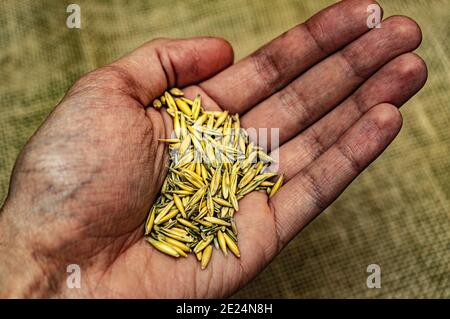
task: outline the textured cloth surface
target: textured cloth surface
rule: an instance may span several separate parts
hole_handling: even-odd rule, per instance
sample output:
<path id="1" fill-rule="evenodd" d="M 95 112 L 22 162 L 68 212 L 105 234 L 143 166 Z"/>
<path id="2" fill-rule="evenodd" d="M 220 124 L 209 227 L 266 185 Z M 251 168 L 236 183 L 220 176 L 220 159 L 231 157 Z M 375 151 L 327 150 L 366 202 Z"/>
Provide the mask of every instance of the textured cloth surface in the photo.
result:
<path id="1" fill-rule="evenodd" d="M 403 108 L 404 126 L 400 135 L 384 155 L 379 159 L 326 211 L 297 236 L 263 273 L 235 296 L 244 297 L 450 297 L 450 90 L 450 2 L 446 0 L 381 0 L 386 16 L 397 14 L 409 15 L 418 21 L 423 30 L 424 40 L 419 52 L 429 64 L 429 79 L 426 87 Z M 184 0 L 168 1 L 157 0 L 113 1 L 77 1 L 81 8 L 82 30 L 69 29 L 65 26 L 67 1 L 39 1 L 3 0 L 0 5 L 0 201 L 6 196 L 8 182 L 14 161 L 21 148 L 75 80 L 83 74 L 111 61 L 148 40 L 157 37 L 188 37 L 196 35 L 222 36 L 232 42 L 238 60 L 269 40 L 332 2 L 323 0 L 306 1 L 292 0 L 268 1 L 249 0 L 205 1 Z M 382 273 L 382 289 L 366 288 L 367 266 L 373 263 L 380 264 Z"/>

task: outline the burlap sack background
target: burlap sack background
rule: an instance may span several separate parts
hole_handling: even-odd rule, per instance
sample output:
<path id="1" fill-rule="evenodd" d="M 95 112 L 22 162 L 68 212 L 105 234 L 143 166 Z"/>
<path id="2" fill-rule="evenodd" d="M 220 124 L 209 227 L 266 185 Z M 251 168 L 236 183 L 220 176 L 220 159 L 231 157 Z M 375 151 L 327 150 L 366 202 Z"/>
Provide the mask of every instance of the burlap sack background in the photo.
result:
<path id="1" fill-rule="evenodd" d="M 429 80 L 424 90 L 410 101 L 403 110 L 405 123 L 401 134 L 387 152 L 368 169 L 344 194 L 338 201 L 301 233 L 259 277 L 235 296 L 238 297 L 450 297 L 450 91 L 450 2 L 446 0 L 386 0 L 381 2 L 387 16 L 400 13 L 411 16 L 421 24 L 425 37 L 420 52 L 429 65 Z M 65 27 L 67 1 L 2 1 L 0 7 L 0 201 L 6 195 L 9 176 L 19 150 L 74 81 L 82 74 L 109 62 L 153 37 L 187 37 L 197 35 L 213 35 L 227 38 L 234 46 L 237 59 L 242 58 L 260 45 L 332 2 L 323 0 L 242 1 L 238 0 L 214 1 L 186 0 L 166 1 L 75 1 L 81 6 L 82 30 L 71 30 Z M 380 264 L 382 272 L 382 289 L 366 288 L 366 266 L 372 263 Z"/>

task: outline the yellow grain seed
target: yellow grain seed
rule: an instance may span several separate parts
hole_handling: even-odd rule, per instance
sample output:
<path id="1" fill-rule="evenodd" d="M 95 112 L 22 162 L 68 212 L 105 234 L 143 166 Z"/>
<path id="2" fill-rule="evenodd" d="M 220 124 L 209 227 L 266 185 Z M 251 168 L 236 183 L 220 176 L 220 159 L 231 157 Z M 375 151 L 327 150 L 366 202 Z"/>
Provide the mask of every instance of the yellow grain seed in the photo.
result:
<path id="1" fill-rule="evenodd" d="M 226 162 L 223 164 L 225 169 L 227 172 L 227 174 L 230 170 L 231 172 L 232 165 L 231 167 L 231 162 Z"/>
<path id="2" fill-rule="evenodd" d="M 202 225 L 206 227 L 210 227 L 214 225 L 213 224 L 204 220 L 199 219 L 195 220 Z M 205 214 L 201 213 L 198 218 L 202 218 L 204 216 L 200 217 L 201 214 L 205 215 L 207 211 L 208 210 L 205 210 Z"/>
<path id="3" fill-rule="evenodd" d="M 256 189 L 259 185 L 259 183 L 257 182 L 252 182 L 242 188 L 238 191 L 238 195 L 240 195 L 244 196 L 249 193 Z"/>
<path id="4" fill-rule="evenodd" d="M 188 206 L 191 207 L 195 204 L 200 201 L 201 198 L 205 195 L 206 191 L 206 186 L 201 188 L 191 197 L 191 201 L 190 201 Z"/>
<path id="5" fill-rule="evenodd" d="M 209 183 L 208 182 L 209 177 L 208 174 L 206 167 L 202 164 L 201 165 L 201 175 L 205 184 Z"/>
<path id="6" fill-rule="evenodd" d="M 194 121 L 197 120 L 200 112 L 201 106 L 201 99 L 200 95 L 197 95 L 194 100 L 192 107 L 192 118 Z"/>
<path id="7" fill-rule="evenodd" d="M 281 186 L 283 181 L 284 175 L 280 175 L 278 179 L 275 183 L 269 195 L 269 198 L 272 198 Z"/>
<path id="8" fill-rule="evenodd" d="M 165 230 L 168 232 L 180 235 L 181 236 L 187 236 L 188 234 L 188 232 L 184 229 L 176 227 L 173 227 L 169 230 Z"/>
<path id="9" fill-rule="evenodd" d="M 172 96 L 167 92 L 165 92 L 164 97 L 165 97 L 165 101 L 167 105 L 167 107 L 171 110 L 176 113 L 177 109 L 176 104 Z"/>
<path id="10" fill-rule="evenodd" d="M 222 140 L 222 145 L 225 146 L 230 147 L 231 136 L 229 132 L 229 129 L 224 130 L 223 132 L 224 136 Z"/>
<path id="11" fill-rule="evenodd" d="M 154 247 L 158 250 L 166 254 L 174 257 L 178 257 L 180 256 L 178 252 L 171 246 L 168 244 L 154 239 L 150 237 L 146 237 L 146 240 Z"/>
<path id="12" fill-rule="evenodd" d="M 196 253 L 195 254 L 198 261 L 201 261 L 202 257 L 202 252 L 201 251 Z"/>
<path id="13" fill-rule="evenodd" d="M 194 185 L 198 188 L 206 187 L 205 186 L 205 185 L 202 178 L 197 175 L 196 173 L 192 172 L 192 174 L 186 173 L 186 175 L 184 176 L 190 183 Z"/>
<path id="14" fill-rule="evenodd" d="M 258 182 L 263 181 L 272 177 L 276 176 L 276 174 L 274 173 L 263 173 L 265 174 L 257 175 L 254 179 L 254 181 Z"/>
<path id="15" fill-rule="evenodd" d="M 201 260 L 201 268 L 202 270 L 206 268 L 207 267 L 209 262 L 211 258 L 212 252 L 212 246 L 210 245 L 204 249 Z"/>
<path id="16" fill-rule="evenodd" d="M 177 214 L 178 216 L 179 211 L 178 209 L 174 209 L 170 211 L 169 211 L 165 216 L 161 218 L 157 221 L 155 219 L 155 224 L 160 224 L 164 223 L 172 218 L 174 218 Z"/>
<path id="17" fill-rule="evenodd" d="M 229 209 L 233 209 L 229 207 L 223 207 L 221 208 L 220 217 L 223 218 L 228 216 L 228 213 Z"/>
<path id="18" fill-rule="evenodd" d="M 189 221 L 182 218 L 178 218 L 177 221 L 181 224 L 192 229 L 197 230 L 195 231 L 200 231 L 200 229 L 196 226 L 194 225 L 190 222 Z"/>
<path id="19" fill-rule="evenodd" d="M 166 104 L 166 100 L 164 95 L 159 98 L 159 99 L 164 106 Z"/>
<path id="20" fill-rule="evenodd" d="M 208 115 L 204 113 L 205 114 L 200 115 L 194 123 L 193 125 L 194 127 L 196 126 L 200 126 L 208 119 Z"/>
<path id="21" fill-rule="evenodd" d="M 173 123 L 175 134 L 179 139 L 181 135 L 181 127 L 179 118 L 178 113 L 179 112 L 175 111 L 173 119 Z"/>
<path id="22" fill-rule="evenodd" d="M 173 89 L 172 87 L 169 91 L 171 95 L 179 97 L 184 96 L 184 95 L 183 91 L 175 87 Z"/>
<path id="23" fill-rule="evenodd" d="M 151 212 L 148 217 L 146 222 L 145 229 L 145 235 L 151 234 L 150 233 L 153 227 L 155 218 L 155 207 L 152 207 Z"/>
<path id="24" fill-rule="evenodd" d="M 176 110 L 175 112 L 173 109 L 167 108 L 166 111 L 170 116 L 174 117 L 175 115 Z"/>
<path id="25" fill-rule="evenodd" d="M 258 154 L 258 156 L 261 161 L 268 162 L 277 162 L 274 159 L 262 151 L 259 151 Z"/>
<path id="26" fill-rule="evenodd" d="M 158 238 L 161 236 L 161 239 L 166 242 L 175 247 L 177 247 L 182 250 L 186 252 L 190 252 L 191 250 L 187 245 L 182 242 L 166 236 L 162 235 L 159 235 Z"/>
<path id="27" fill-rule="evenodd" d="M 238 232 L 237 230 L 237 226 L 235 221 L 233 217 L 231 220 L 232 233 L 233 232 L 237 237 Z"/>
<path id="28" fill-rule="evenodd" d="M 193 188 L 185 183 L 181 182 L 175 182 L 175 185 L 179 187 L 180 189 L 191 192 L 195 192 L 197 190 Z"/>
<path id="29" fill-rule="evenodd" d="M 202 175 L 202 170 L 200 161 L 196 163 L 195 169 L 195 173 L 203 178 Z"/>
<path id="30" fill-rule="evenodd" d="M 220 247 L 224 254 L 225 255 L 227 256 L 228 255 L 226 242 L 223 234 L 222 231 L 218 230 L 217 235 L 218 240 L 219 244 Z"/>
<path id="31" fill-rule="evenodd" d="M 238 186 L 240 188 L 242 188 L 249 184 L 252 181 L 256 174 L 256 171 L 253 169 L 251 169 L 243 176 Z"/>
<path id="32" fill-rule="evenodd" d="M 238 247 L 234 241 L 225 233 L 223 235 L 226 243 L 228 247 L 233 253 L 236 257 L 240 257 L 240 253 Z"/>
<path id="33" fill-rule="evenodd" d="M 260 186 L 265 187 L 271 187 L 275 184 L 272 182 L 268 181 L 265 181 L 261 182 Z"/>
<path id="34" fill-rule="evenodd" d="M 196 138 L 194 134 L 191 134 L 191 139 L 194 146 L 197 151 L 201 154 L 205 153 L 203 151 L 203 147 L 201 143 L 197 137 Z"/>
<path id="35" fill-rule="evenodd" d="M 190 243 L 194 241 L 195 240 L 191 237 L 179 235 L 175 233 L 168 232 L 167 230 L 161 230 L 161 232 L 162 232 L 167 236 L 180 241 Z"/>
<path id="36" fill-rule="evenodd" d="M 208 120 L 206 126 L 208 129 L 212 129 L 214 126 L 214 115 L 212 114 L 210 114 L 208 118 Z"/>
<path id="37" fill-rule="evenodd" d="M 184 156 L 183 155 L 190 146 L 191 144 L 191 139 L 190 135 L 186 135 L 182 142 L 178 151 L 178 153 L 180 156 Z"/>
<path id="38" fill-rule="evenodd" d="M 255 170 L 257 174 L 262 170 L 264 169 L 266 164 L 262 162 L 258 162 L 254 167 Z"/>
<path id="39" fill-rule="evenodd" d="M 187 218 L 186 217 L 185 209 L 181 200 L 179 196 L 175 194 L 174 193 L 173 198 L 174 202 L 176 206 L 180 212 L 183 217 L 183 218 Z"/>
<path id="40" fill-rule="evenodd" d="M 190 106 L 192 107 L 193 106 L 193 102 L 192 100 L 185 97 L 180 97 L 180 99 L 181 99 L 185 102 Z"/>
<path id="41" fill-rule="evenodd" d="M 233 193 L 235 192 L 230 192 L 229 197 L 230 202 L 232 203 L 232 207 L 237 211 L 239 210 L 238 201 L 235 194 Z"/>
<path id="42" fill-rule="evenodd" d="M 214 247 L 218 250 L 220 250 L 220 247 L 216 236 L 213 241 Z"/>
<path id="43" fill-rule="evenodd" d="M 211 195 L 210 193 L 207 197 L 207 201 L 205 202 L 207 202 L 208 214 L 209 216 L 213 216 L 214 214 L 214 203 Z"/>
<path id="44" fill-rule="evenodd" d="M 187 257 L 188 255 L 181 249 L 176 246 L 172 245 L 170 245 L 180 256 Z"/>
<path id="45" fill-rule="evenodd" d="M 184 168 L 188 171 L 196 173 L 195 172 L 195 163 L 193 162 L 191 163 L 187 166 Z"/>
<path id="46" fill-rule="evenodd" d="M 233 207 L 233 205 L 229 202 L 223 199 L 217 197 L 213 197 L 214 202 L 218 203 L 220 205 L 228 207 Z"/>
<path id="47" fill-rule="evenodd" d="M 184 172 L 195 180 L 199 183 L 204 186 L 203 181 L 201 176 L 199 175 L 194 171 L 194 167 L 193 166 L 189 168 L 191 169 L 182 169 L 183 173 Z"/>
<path id="48" fill-rule="evenodd" d="M 182 166 L 186 164 L 191 162 L 194 158 L 194 152 L 192 151 L 187 151 L 185 155 L 178 161 L 177 166 Z"/>
<path id="49" fill-rule="evenodd" d="M 182 197 L 182 202 L 184 207 L 186 207 L 188 204 L 190 200 L 190 196 L 186 196 Z M 194 192 L 196 191 L 192 191 L 192 195 Z"/>
<path id="50" fill-rule="evenodd" d="M 250 168 L 253 163 L 255 162 L 256 158 L 256 152 L 253 152 L 243 161 L 241 167 L 243 171 L 246 171 L 246 169 Z"/>
<path id="51" fill-rule="evenodd" d="M 223 175 L 222 182 L 222 194 L 225 200 L 226 199 L 228 198 L 229 190 L 229 175 L 227 170 L 225 170 Z"/>
<path id="52" fill-rule="evenodd" d="M 209 245 L 213 240 L 214 236 L 211 235 L 206 238 L 206 240 L 202 240 L 195 246 L 193 251 L 196 253 L 197 252 L 201 251 Z"/>
<path id="53" fill-rule="evenodd" d="M 188 133 L 186 119 L 184 114 L 181 114 L 180 117 L 180 132 L 182 137 L 186 137 L 186 136 Z"/>
<path id="54" fill-rule="evenodd" d="M 155 99 L 152 104 L 155 109 L 158 109 L 162 107 L 162 104 L 160 100 L 159 99 Z"/>
<path id="55" fill-rule="evenodd" d="M 205 146 L 205 148 L 206 154 L 212 166 L 215 167 L 217 166 L 216 157 L 215 158 L 214 150 L 211 144 L 209 143 L 208 142 Z"/>
<path id="56" fill-rule="evenodd" d="M 244 153 L 245 153 L 246 149 L 245 140 L 241 137 L 239 137 L 239 147 L 241 152 Z"/>
<path id="57" fill-rule="evenodd" d="M 170 210 L 174 204 L 174 201 L 171 201 L 159 212 L 154 221 L 155 224 L 159 224 L 159 222 Z"/>
<path id="58" fill-rule="evenodd" d="M 221 167 L 218 167 L 214 172 L 213 176 L 211 180 L 210 191 L 212 196 L 215 195 L 219 187 L 221 178 Z"/>
<path id="59" fill-rule="evenodd" d="M 209 222 L 215 224 L 225 226 L 231 226 L 231 223 L 225 221 L 219 218 L 208 216 L 209 217 L 205 217 L 204 219 Z"/>
<path id="60" fill-rule="evenodd" d="M 218 117 L 213 127 L 214 128 L 218 128 L 225 120 L 228 116 L 228 111 L 224 111 L 226 112 L 222 112 Z"/>
<path id="61" fill-rule="evenodd" d="M 188 181 L 198 189 L 203 188 L 205 185 L 204 184 L 199 182 L 195 179 L 190 176 L 185 176 L 186 180 Z"/>
<path id="62" fill-rule="evenodd" d="M 251 153 L 252 155 L 253 148 L 253 144 L 251 143 L 247 145 L 246 154 L 246 155 L 248 158 Z"/>
<path id="63" fill-rule="evenodd" d="M 188 104 L 184 101 L 180 99 L 176 99 L 176 104 L 181 111 L 188 116 L 191 117 L 192 113 L 192 112 Z"/>

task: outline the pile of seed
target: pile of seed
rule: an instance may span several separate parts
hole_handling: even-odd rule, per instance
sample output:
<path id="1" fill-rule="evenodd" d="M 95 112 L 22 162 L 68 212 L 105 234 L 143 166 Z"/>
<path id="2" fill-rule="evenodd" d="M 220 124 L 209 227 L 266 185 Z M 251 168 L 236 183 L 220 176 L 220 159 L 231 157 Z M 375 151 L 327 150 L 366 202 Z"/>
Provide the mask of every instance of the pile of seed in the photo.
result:
<path id="1" fill-rule="evenodd" d="M 161 252 L 176 257 L 185 256 L 193 251 L 201 265 L 202 270 L 206 268 L 211 258 L 213 246 L 227 255 L 229 249 L 235 256 L 240 257 L 238 246 L 237 231 L 234 215 L 239 209 L 238 201 L 253 190 L 262 190 L 272 197 L 282 184 L 283 176 L 281 175 L 276 182 L 268 181 L 277 174 L 268 172 L 268 167 L 274 160 L 259 147 L 250 142 L 247 132 L 240 128 L 239 114 L 229 115 L 227 111 L 221 112 L 205 111 L 199 94 L 193 100 L 187 99 L 181 90 L 174 88 L 153 102 L 153 107 L 157 109 L 166 106 L 167 113 L 173 117 L 174 133 L 172 138 L 159 141 L 169 143 L 170 162 L 168 174 L 164 182 L 158 198 L 151 209 L 145 227 L 145 237 L 148 242 Z"/>

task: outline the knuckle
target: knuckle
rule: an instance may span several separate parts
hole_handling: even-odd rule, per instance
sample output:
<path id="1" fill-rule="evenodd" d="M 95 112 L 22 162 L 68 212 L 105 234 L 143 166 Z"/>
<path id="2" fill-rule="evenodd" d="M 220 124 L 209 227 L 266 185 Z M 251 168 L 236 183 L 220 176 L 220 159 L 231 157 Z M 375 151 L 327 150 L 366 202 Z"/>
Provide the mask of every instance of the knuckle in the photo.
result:
<path id="1" fill-rule="evenodd" d="M 312 126 L 307 132 L 303 135 L 305 140 L 306 146 L 307 144 L 306 150 L 309 155 L 311 161 L 317 158 L 321 155 L 326 151 L 326 147 L 324 143 L 322 142 L 321 137 Z"/>
<path id="2" fill-rule="evenodd" d="M 322 182 L 318 180 L 318 178 L 309 171 L 302 172 L 303 178 L 303 188 L 305 192 L 310 198 L 314 205 L 321 211 L 327 208 L 328 205 L 326 195 L 324 189 L 319 185 L 322 185 Z"/>
<path id="3" fill-rule="evenodd" d="M 263 83 L 266 91 L 271 92 L 278 87 L 282 74 L 281 67 L 277 61 L 273 53 L 267 51 L 267 48 L 263 48 L 253 53 L 250 57 L 251 61 L 253 64 L 257 74 L 260 78 Z"/>
<path id="4" fill-rule="evenodd" d="M 357 146 L 353 146 L 347 143 L 338 143 L 337 145 L 337 149 L 339 153 L 342 157 L 352 168 L 355 172 L 358 172 L 363 169 L 363 164 L 358 158 L 357 153 L 358 152 L 354 149 L 359 147 Z M 378 130 L 379 129 L 374 126 L 373 128 L 374 134 L 378 135 Z"/>
<path id="5" fill-rule="evenodd" d="M 309 107 L 306 103 L 304 99 L 301 95 L 292 85 L 289 85 L 280 92 L 276 96 L 280 103 L 283 107 L 282 110 L 286 112 L 289 116 L 296 120 L 300 127 L 302 127 L 307 124 L 308 119 L 310 119 L 312 115 Z"/>

